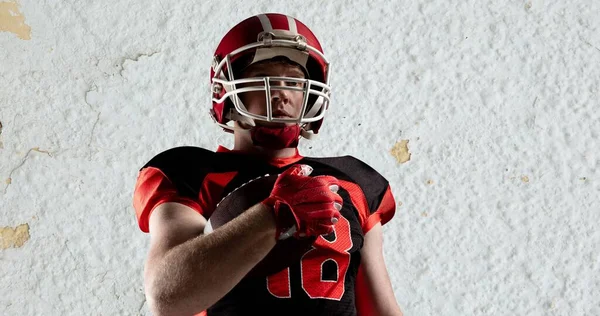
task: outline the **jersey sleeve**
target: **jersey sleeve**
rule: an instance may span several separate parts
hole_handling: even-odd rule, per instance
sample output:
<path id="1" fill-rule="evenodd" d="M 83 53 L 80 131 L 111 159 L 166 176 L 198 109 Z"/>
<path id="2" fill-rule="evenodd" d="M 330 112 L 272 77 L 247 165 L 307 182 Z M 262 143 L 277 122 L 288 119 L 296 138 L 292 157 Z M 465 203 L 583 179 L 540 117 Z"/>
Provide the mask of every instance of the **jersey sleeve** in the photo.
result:
<path id="1" fill-rule="evenodd" d="M 168 202 L 175 202 L 183 204 L 202 214 L 206 211 L 206 207 L 202 202 L 200 189 L 205 176 L 213 167 L 214 156 L 212 152 L 198 147 L 177 147 L 165 151 L 155 156 L 139 170 L 133 196 L 133 205 L 138 225 L 143 232 L 149 233 L 149 219 L 152 212 L 159 205 Z"/>
<path id="2" fill-rule="evenodd" d="M 175 202 L 183 204 L 193 209 L 202 215 L 202 210 L 198 202 L 191 198 L 187 197 L 181 196 L 175 186 L 162 170 L 155 167 L 146 167 L 139 172 L 134 192 L 133 203 L 139 227 L 145 233 L 149 233 L 149 219 L 152 212 L 158 205 L 168 202 Z"/>
<path id="3" fill-rule="evenodd" d="M 396 209 L 396 205 L 394 197 L 389 184 L 383 190 L 383 194 L 377 197 L 374 203 L 378 204 L 375 210 L 370 213 L 363 224 L 363 232 L 366 233 L 374 226 L 379 222 L 383 225 L 390 221 L 393 217 Z"/>
<path id="4" fill-rule="evenodd" d="M 389 183 L 387 179 L 372 167 L 356 158 L 354 158 L 361 167 L 357 181 L 364 193 L 367 205 L 366 211 L 362 220 L 362 224 L 363 232 L 366 233 L 374 226 L 378 223 L 384 225 L 392 219 L 395 213 L 396 205 L 394 197 Z"/>
<path id="5" fill-rule="evenodd" d="M 374 226 L 378 223 L 384 225 L 392 219 L 395 213 L 396 205 L 394 197 L 388 180 L 377 171 L 367 164 L 356 158 L 351 156 L 346 156 L 338 162 L 340 170 L 344 170 L 351 183 L 347 183 L 347 188 L 354 205 L 357 209 L 362 229 L 365 234 Z"/>

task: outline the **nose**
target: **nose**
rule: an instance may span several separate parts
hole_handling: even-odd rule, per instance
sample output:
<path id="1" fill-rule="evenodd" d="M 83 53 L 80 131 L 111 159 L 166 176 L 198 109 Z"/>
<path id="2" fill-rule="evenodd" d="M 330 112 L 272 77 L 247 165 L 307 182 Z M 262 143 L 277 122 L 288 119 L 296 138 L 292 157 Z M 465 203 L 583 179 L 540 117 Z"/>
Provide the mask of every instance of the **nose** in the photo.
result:
<path id="1" fill-rule="evenodd" d="M 289 97 L 288 90 L 271 89 L 271 98 L 272 106 L 274 107 L 278 106 L 278 104 L 282 103 L 287 104 L 289 101 Z M 272 86 L 276 86 L 283 87 L 285 83 L 281 82 L 281 83 L 277 82 L 273 84 L 272 85 Z"/>
<path id="2" fill-rule="evenodd" d="M 278 94 L 272 93 L 271 97 L 271 101 L 272 105 L 274 108 L 280 105 L 281 104 L 287 104 L 289 101 L 289 99 L 285 93 L 276 93 Z"/>

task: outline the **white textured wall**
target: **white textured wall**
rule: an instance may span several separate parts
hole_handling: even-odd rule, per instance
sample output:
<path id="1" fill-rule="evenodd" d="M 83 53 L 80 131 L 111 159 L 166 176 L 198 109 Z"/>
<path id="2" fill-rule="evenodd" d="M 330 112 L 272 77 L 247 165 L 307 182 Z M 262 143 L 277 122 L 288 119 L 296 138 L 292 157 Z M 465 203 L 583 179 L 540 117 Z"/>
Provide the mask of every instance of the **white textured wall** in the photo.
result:
<path id="1" fill-rule="evenodd" d="M 406 315 L 600 315 L 600 121 L 599 117 L 600 53 L 600 3 L 595 0 L 565 1 L 439 1 L 247 1 L 237 6 L 227 1 L 62 1 L 0 0 L 0 315 L 148 315 L 142 287 L 142 270 L 149 239 L 137 227 L 131 201 L 138 168 L 154 155 L 173 146 L 193 145 L 215 149 L 218 144 L 231 145 L 231 138 L 217 129 L 208 116 L 208 69 L 214 47 L 229 28 L 250 15 L 265 12 L 282 12 L 295 16 L 313 28 L 332 61 L 334 100 L 319 140 L 302 144 L 302 154 L 319 156 L 352 154 L 372 165 L 390 180 L 399 207 L 396 215 L 385 229 L 385 255 L 397 299 Z"/>

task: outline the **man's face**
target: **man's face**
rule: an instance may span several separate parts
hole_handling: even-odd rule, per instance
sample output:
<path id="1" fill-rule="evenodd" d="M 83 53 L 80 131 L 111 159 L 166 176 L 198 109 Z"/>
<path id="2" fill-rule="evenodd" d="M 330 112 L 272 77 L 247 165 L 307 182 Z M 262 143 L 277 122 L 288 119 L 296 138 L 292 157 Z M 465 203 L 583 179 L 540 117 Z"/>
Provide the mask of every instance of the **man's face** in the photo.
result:
<path id="1" fill-rule="evenodd" d="M 272 118 L 298 118 L 302 109 L 304 93 L 302 91 L 280 90 L 271 89 L 271 97 Z M 291 64 L 280 62 L 264 62 L 250 66 L 244 73 L 242 78 L 261 77 L 288 77 L 301 79 L 305 78 L 304 74 L 299 67 Z M 266 96 L 264 91 L 252 91 L 238 94 L 248 111 L 254 114 L 267 116 Z M 271 80 L 269 83 L 272 89 L 274 86 L 303 88 L 304 84 L 300 82 L 281 81 Z M 257 125 L 272 126 L 281 126 L 281 123 L 272 123 L 256 120 Z M 242 85 L 239 87 L 258 86 L 262 87 L 264 83 L 251 83 Z M 297 124 L 298 123 L 284 123 L 289 126 Z"/>

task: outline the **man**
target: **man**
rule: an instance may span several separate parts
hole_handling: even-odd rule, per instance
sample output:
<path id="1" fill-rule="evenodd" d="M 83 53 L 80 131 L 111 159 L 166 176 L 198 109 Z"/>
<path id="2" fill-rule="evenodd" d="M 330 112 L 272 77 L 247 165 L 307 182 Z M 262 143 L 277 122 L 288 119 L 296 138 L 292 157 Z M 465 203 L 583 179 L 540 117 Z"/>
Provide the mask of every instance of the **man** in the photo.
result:
<path id="1" fill-rule="evenodd" d="M 219 126 L 234 135 L 234 150 L 221 147 L 215 152 L 196 147 L 177 147 L 157 155 L 140 169 L 133 202 L 140 229 L 151 234 L 151 238 L 144 279 L 147 300 L 154 315 L 191 315 L 201 313 L 211 315 L 402 315 L 394 296 L 382 255 L 382 225 L 394 216 L 395 204 L 388 182 L 372 168 L 353 157 L 313 158 L 301 156 L 297 149 L 299 137 L 312 138 L 318 132 L 329 104 L 329 64 L 316 37 L 303 23 L 289 16 L 278 14 L 261 14 L 242 21 L 227 33 L 217 48 L 211 71 L 212 117 Z M 207 221 L 221 200 L 238 187 L 265 174 L 279 175 L 269 196 L 222 226 L 206 234 Z M 264 276 L 248 274 L 284 238 L 303 240 L 314 237 L 314 242 L 302 257 L 279 271 Z"/>

